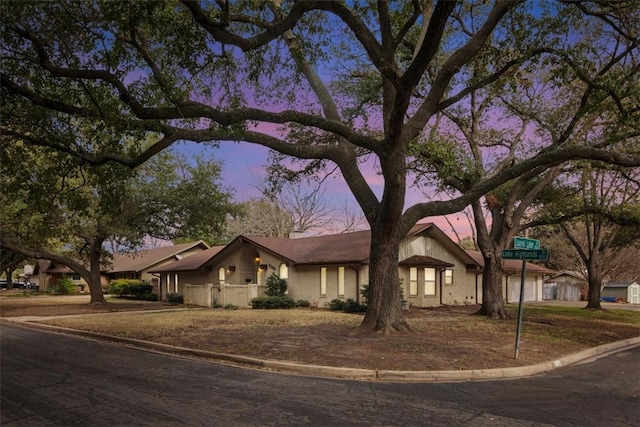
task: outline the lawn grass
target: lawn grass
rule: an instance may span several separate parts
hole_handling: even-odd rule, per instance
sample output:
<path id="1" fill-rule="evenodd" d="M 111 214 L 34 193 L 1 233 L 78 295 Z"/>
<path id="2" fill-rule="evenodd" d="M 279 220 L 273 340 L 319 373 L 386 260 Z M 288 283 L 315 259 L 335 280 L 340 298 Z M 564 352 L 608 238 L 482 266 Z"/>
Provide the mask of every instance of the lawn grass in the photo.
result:
<path id="1" fill-rule="evenodd" d="M 618 310 L 594 310 L 577 307 L 549 306 L 535 305 L 537 306 L 525 305 L 523 309 L 523 316 L 535 317 L 558 318 L 563 318 L 586 319 L 591 320 L 621 322 L 640 325 L 640 312 L 636 311 Z M 517 307 L 513 309 L 514 313 L 517 311 Z"/>
<path id="2" fill-rule="evenodd" d="M 524 309 L 520 353 L 518 359 L 513 358 L 518 305 L 505 306 L 509 319 L 493 320 L 474 314 L 479 306 L 461 306 L 409 310 L 403 314 L 413 333 L 363 336 L 355 333 L 363 320 L 363 314 L 350 314 L 320 309 L 300 308 L 286 310 L 216 309 L 149 303 L 135 307 L 112 304 L 109 310 L 98 313 L 93 305 L 86 304 L 88 298 L 72 297 L 23 298 L 23 307 L 30 307 L 30 302 L 45 303 L 32 308 L 31 315 L 40 316 L 68 315 L 76 313 L 93 315 L 55 318 L 42 317 L 41 322 L 62 327 L 209 351 L 322 365 L 407 370 L 485 369 L 535 364 L 591 347 L 640 336 L 640 312 L 616 310 L 595 311 L 555 306 L 526 305 Z M 15 303 L 13 298 L 0 300 L 0 306 L 6 310 Z M 67 309 L 55 311 L 50 305 L 56 302 L 67 304 Z"/>
<path id="3" fill-rule="evenodd" d="M 526 305 L 523 309 L 523 330 L 529 338 L 555 343 L 571 343 L 579 341 L 595 345 L 600 344 L 609 337 L 616 337 L 610 328 L 629 328 L 633 330 L 635 326 L 640 326 L 640 312 L 620 310 L 593 310 L 577 307 Z M 517 318 L 517 307 L 508 307 L 507 311 L 513 318 Z M 635 330 L 640 336 L 640 327 Z"/>

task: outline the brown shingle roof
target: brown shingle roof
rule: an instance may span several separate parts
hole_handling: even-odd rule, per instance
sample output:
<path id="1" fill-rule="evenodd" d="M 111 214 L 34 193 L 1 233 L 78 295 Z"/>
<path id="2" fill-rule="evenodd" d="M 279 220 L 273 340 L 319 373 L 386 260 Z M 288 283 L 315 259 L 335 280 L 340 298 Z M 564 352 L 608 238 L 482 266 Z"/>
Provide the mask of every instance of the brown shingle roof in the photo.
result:
<path id="1" fill-rule="evenodd" d="M 202 246 L 204 250 L 209 247 L 202 241 L 193 242 L 145 250 L 130 254 L 115 254 L 113 260 L 111 270 L 107 271 L 110 273 L 127 272 L 139 272 L 169 258 L 173 257 L 198 246 Z"/>
<path id="2" fill-rule="evenodd" d="M 438 267 L 445 268 L 452 267 L 455 265 L 444 261 L 434 258 L 428 256 L 424 256 L 414 255 L 400 262 L 399 265 L 402 266 Z"/>
<path id="3" fill-rule="evenodd" d="M 369 255 L 371 239 L 371 230 L 364 230 L 355 232 L 331 235 L 300 238 L 293 239 L 258 236 L 240 236 L 214 257 L 223 257 L 238 247 L 244 242 L 250 243 L 259 248 L 270 252 L 286 259 L 294 264 L 302 265 L 348 263 L 356 263 L 365 264 L 369 262 Z M 407 235 L 414 236 L 426 231 L 445 245 L 467 263 L 474 263 L 473 259 L 469 256 L 443 232 L 432 223 L 423 223 L 414 225 Z M 439 260 L 431 259 L 432 262 L 444 263 L 443 266 L 451 266 Z"/>
<path id="4" fill-rule="evenodd" d="M 197 270 L 203 267 L 205 263 L 222 250 L 226 246 L 214 246 L 205 250 L 169 264 L 165 266 L 162 266 L 148 272 L 151 273 L 161 272 L 192 271 Z"/>
<path id="5" fill-rule="evenodd" d="M 303 265 L 348 263 L 365 264 L 369 262 L 369 254 L 371 238 L 371 230 L 364 230 L 350 233 L 298 238 L 294 239 L 258 236 L 239 236 L 226 246 L 220 249 L 216 247 L 176 262 L 169 265 L 152 270 L 152 272 L 183 271 L 192 271 L 217 262 L 228 256 L 246 243 L 285 259 L 295 265 Z M 426 231 L 440 241 L 466 263 L 475 265 L 474 260 L 443 232 L 431 223 L 416 224 L 409 232 L 408 236 L 417 235 Z M 431 257 L 413 257 L 403 261 L 411 263 L 416 262 L 420 265 L 442 267 L 450 267 L 454 265 Z"/>
<path id="6" fill-rule="evenodd" d="M 296 264 L 347 263 L 367 263 L 369 258 L 370 230 L 340 234 L 292 239 L 257 236 L 242 236 L 239 238 L 284 257 Z"/>

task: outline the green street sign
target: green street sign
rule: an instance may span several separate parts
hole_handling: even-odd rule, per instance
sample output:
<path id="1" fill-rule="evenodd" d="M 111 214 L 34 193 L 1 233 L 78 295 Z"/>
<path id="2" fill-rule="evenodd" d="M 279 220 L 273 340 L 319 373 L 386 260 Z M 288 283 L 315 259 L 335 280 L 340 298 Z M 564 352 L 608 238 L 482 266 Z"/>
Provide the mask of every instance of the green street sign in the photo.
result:
<path id="1" fill-rule="evenodd" d="M 536 239 L 532 239 L 523 237 L 514 237 L 513 246 L 517 249 L 529 249 L 536 250 L 540 248 L 540 241 Z"/>
<path id="2" fill-rule="evenodd" d="M 548 259 L 549 249 L 537 249 L 533 250 L 523 249 L 506 249 L 502 251 L 502 258 L 505 259 L 530 260 L 538 260 L 543 261 Z"/>

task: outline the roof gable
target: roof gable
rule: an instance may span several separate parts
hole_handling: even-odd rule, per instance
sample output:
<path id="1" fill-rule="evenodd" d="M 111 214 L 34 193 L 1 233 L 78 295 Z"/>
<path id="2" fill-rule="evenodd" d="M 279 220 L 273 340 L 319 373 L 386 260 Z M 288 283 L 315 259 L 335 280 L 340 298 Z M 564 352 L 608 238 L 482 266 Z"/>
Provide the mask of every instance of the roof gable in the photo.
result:
<path id="1" fill-rule="evenodd" d="M 413 226 L 407 235 L 407 237 L 426 235 L 437 241 L 441 246 L 467 266 L 467 269 L 474 269 L 482 266 L 476 260 L 476 259 L 470 256 L 468 252 L 464 250 L 436 225 L 432 223 L 420 223 Z"/>
<path id="2" fill-rule="evenodd" d="M 214 256 L 226 246 L 214 246 L 207 249 L 174 262 L 149 271 L 150 273 L 163 272 L 192 271 L 200 269 Z"/>
<path id="3" fill-rule="evenodd" d="M 140 251 L 135 253 L 119 254 L 114 255 L 111 269 L 107 271 L 110 273 L 129 272 L 139 272 L 171 258 L 179 257 L 182 253 L 201 246 L 203 250 L 208 249 L 208 245 L 204 241 L 200 241 L 162 247 Z"/>
<path id="4" fill-rule="evenodd" d="M 586 284 L 587 280 L 580 272 L 575 271 L 565 270 L 566 271 L 561 271 L 551 276 L 548 280 L 551 282 L 562 278 L 566 280 L 571 279 L 575 279 L 575 281 L 585 282 Z"/>
<path id="5" fill-rule="evenodd" d="M 604 286 L 604 288 L 627 288 L 634 285 L 638 284 L 634 281 L 630 281 L 626 282 L 611 282 Z"/>

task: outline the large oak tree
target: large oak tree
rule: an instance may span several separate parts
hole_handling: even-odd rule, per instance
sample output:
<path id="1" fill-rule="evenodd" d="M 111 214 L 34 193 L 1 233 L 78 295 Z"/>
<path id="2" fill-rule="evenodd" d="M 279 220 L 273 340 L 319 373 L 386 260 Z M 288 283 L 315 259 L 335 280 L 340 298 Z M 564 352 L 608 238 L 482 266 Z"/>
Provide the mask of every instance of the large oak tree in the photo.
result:
<path id="1" fill-rule="evenodd" d="M 571 34 L 573 47 L 566 50 L 548 46 L 541 55 L 545 67 L 541 68 L 532 59 L 521 66 L 511 79 L 503 79 L 473 90 L 467 99 L 442 111 L 431 125 L 425 138 L 412 146 L 415 151 L 414 166 L 419 186 L 432 181 L 450 194 L 463 194 L 475 185 L 477 179 L 498 174 L 545 146 L 574 146 L 623 147 L 635 150 L 640 144 L 638 125 L 640 98 L 637 63 L 640 59 L 637 42 L 638 17 L 628 19 L 625 3 L 602 5 L 601 13 L 608 19 L 592 21 L 588 27 L 566 27 Z M 539 207 L 555 195 L 544 194 L 555 181 L 568 179 L 566 172 L 572 168 L 568 161 L 565 165 L 542 165 L 532 168 L 510 182 L 495 188 L 471 203 L 478 245 L 484 260 L 482 305 L 479 312 L 493 318 L 505 318 L 503 288 L 502 250 L 510 246 L 514 236 L 538 225 L 560 222 L 582 214 L 580 209 L 566 210 L 556 216 L 535 215 Z M 477 75 L 496 62 L 500 51 L 488 49 L 480 53 L 469 66 L 470 74 Z M 538 40 L 547 31 L 554 33 L 557 29 L 543 27 L 527 36 L 532 46 L 540 46 Z M 579 8 L 563 11 L 564 19 L 575 19 L 586 10 Z M 602 97 L 601 88 L 606 88 L 608 96 Z M 613 22 L 619 23 L 620 27 L 612 27 Z M 524 18 L 515 14 L 514 20 Z"/>
<path id="2" fill-rule="evenodd" d="M 407 330 L 401 308 L 397 270 L 399 242 L 420 218 L 459 211 L 482 195 L 530 170 L 551 166 L 572 158 L 592 158 L 632 166 L 640 164 L 640 152 L 611 151 L 603 147 L 551 143 L 527 153 L 517 162 L 491 175 L 475 175 L 469 185 L 451 200 L 427 202 L 405 207 L 408 149 L 436 114 L 465 100 L 475 90 L 504 80 L 518 86 L 517 69 L 545 70 L 548 60 L 567 62 L 573 59 L 572 31 L 602 20 L 612 32 L 634 32 L 597 4 L 581 2 L 532 5 L 513 1 L 479 2 L 429 1 L 393 2 L 294 1 L 234 2 L 229 1 L 6 2 L 3 6 L 2 132 L 7 138 L 55 147 L 93 165 L 114 161 L 133 168 L 179 140 L 224 144 L 237 140 L 259 144 L 293 158 L 334 163 L 354 195 L 371 229 L 369 308 L 361 327 L 363 331 Z M 381 194 L 375 194 L 358 162 L 364 154 L 375 159 L 384 180 Z M 97 134 L 111 134 L 110 142 L 95 147 L 74 139 L 72 129 L 82 124 Z M 609 85 L 595 81 L 592 94 L 583 101 L 597 108 L 598 100 L 615 97 Z M 140 140 L 149 133 L 162 135 L 149 147 L 124 147 L 123 140 Z M 493 55 L 484 69 L 471 72 L 470 64 L 487 52 Z M 617 52 L 624 56 L 637 47 L 637 31 Z"/>
<path id="3" fill-rule="evenodd" d="M 230 201 L 230 196 L 220 185 L 220 168 L 216 162 L 201 160 L 194 165 L 181 156 L 165 151 L 135 170 L 116 163 L 88 165 L 69 155 L 46 147 L 37 147 L 16 143 L 0 153 L 0 161 L 3 165 L 0 180 L 4 189 L 0 194 L 0 248 L 34 259 L 46 259 L 71 268 L 87 282 L 91 295 L 91 304 L 105 304 L 101 283 L 101 272 L 109 269 L 111 255 L 104 245 L 108 240 L 120 252 L 140 248 L 149 237 L 171 240 L 188 240 L 203 239 L 214 244 L 223 231 L 227 215 L 235 213 L 235 207 Z M 21 158 L 22 163 L 12 161 Z"/>

